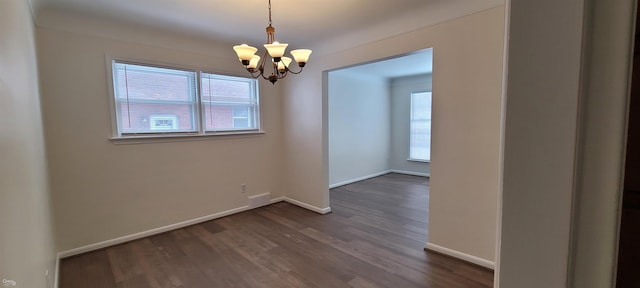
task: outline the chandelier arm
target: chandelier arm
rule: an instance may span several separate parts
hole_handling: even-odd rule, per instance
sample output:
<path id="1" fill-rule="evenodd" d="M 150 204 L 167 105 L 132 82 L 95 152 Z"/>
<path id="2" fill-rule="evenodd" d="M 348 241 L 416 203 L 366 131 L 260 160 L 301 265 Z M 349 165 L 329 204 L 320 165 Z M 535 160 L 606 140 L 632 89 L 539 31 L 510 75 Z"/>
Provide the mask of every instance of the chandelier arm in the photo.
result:
<path id="1" fill-rule="evenodd" d="M 254 70 L 253 73 L 251 70 L 247 69 L 247 70 L 250 74 L 253 79 L 256 79 L 262 75 L 261 71 L 257 70 L 258 71 Z"/>
<path id="2" fill-rule="evenodd" d="M 285 71 L 289 72 L 293 74 L 299 74 L 303 71 L 303 67 L 302 67 L 298 65 L 299 69 L 297 72 L 292 70 L 291 71 L 290 64 L 288 67 L 285 63 L 284 68 L 285 66 Z"/>
<path id="3" fill-rule="evenodd" d="M 279 77 L 280 73 L 278 69 L 278 64 L 274 62 L 272 62 L 272 68 L 273 70 L 272 75 L 274 75 L 278 76 L 278 79 L 282 79 L 280 78 Z"/>
<path id="4" fill-rule="evenodd" d="M 284 79 L 287 75 L 289 71 L 286 69 L 283 71 L 285 72 L 279 73 L 278 74 L 279 79 Z"/>
<path id="5" fill-rule="evenodd" d="M 266 49 L 260 61 L 258 66 L 260 70 L 264 70 L 264 65 L 265 65 L 268 54 L 268 50 L 267 52 Z"/>
<path id="6" fill-rule="evenodd" d="M 265 76 L 264 71 L 261 71 L 260 75 L 258 76 L 262 76 L 263 79 L 268 80 L 271 78 L 269 76 Z"/>
<path id="7" fill-rule="evenodd" d="M 293 74 L 299 74 L 303 71 L 303 67 L 299 67 L 299 70 L 297 72 L 289 69 L 289 67 L 287 67 L 287 71 Z"/>

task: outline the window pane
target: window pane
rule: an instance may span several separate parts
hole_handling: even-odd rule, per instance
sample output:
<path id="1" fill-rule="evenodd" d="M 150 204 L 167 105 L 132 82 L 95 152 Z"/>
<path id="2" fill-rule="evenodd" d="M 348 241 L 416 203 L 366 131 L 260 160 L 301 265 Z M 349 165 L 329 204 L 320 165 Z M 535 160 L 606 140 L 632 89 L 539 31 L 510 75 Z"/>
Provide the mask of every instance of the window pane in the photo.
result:
<path id="1" fill-rule="evenodd" d="M 116 99 L 119 129 L 119 134 L 136 133 L 193 132 L 198 130 L 195 119 L 197 119 L 197 101 L 196 72 L 172 69 L 153 67 L 115 62 L 114 67 L 114 89 Z"/>
<path id="2" fill-rule="evenodd" d="M 411 93 L 411 108 L 410 131 L 410 152 L 409 159 L 428 161 L 430 160 L 431 126 L 431 92 Z"/>
<path id="3" fill-rule="evenodd" d="M 249 130 L 258 129 L 257 112 L 258 106 L 256 86 L 255 80 L 243 78 L 223 76 L 205 73 L 202 73 L 201 82 L 202 98 L 205 127 L 205 131 L 236 130 Z"/>
<path id="4" fill-rule="evenodd" d="M 195 82 L 195 72 L 153 67 L 149 67 L 130 64 L 117 63 L 114 65 L 116 76 L 116 97 L 120 100 L 128 99 L 133 100 L 140 99 L 170 101 L 193 101 L 196 99 Z"/>

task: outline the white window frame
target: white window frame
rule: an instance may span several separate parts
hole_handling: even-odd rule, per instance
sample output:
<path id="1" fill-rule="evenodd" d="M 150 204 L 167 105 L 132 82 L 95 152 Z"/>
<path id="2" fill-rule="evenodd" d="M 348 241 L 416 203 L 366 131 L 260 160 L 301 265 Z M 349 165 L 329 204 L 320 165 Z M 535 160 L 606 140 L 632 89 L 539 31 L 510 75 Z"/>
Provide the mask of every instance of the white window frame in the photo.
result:
<path id="1" fill-rule="evenodd" d="M 414 117 L 413 109 L 414 111 L 414 95 L 417 94 L 428 93 L 431 100 L 432 105 L 433 99 L 432 91 L 413 91 L 410 95 L 410 102 L 409 125 L 409 150 L 408 161 L 421 162 L 430 163 L 431 159 L 431 153 L 430 151 L 428 159 L 424 159 L 416 158 L 412 157 L 413 153 L 412 152 L 413 144 L 412 146 L 413 140 L 412 125 L 414 120 L 413 115 Z M 432 111 L 430 111 L 430 116 L 429 120 L 432 120 Z M 429 149 L 431 152 L 431 143 L 429 143 Z"/>
<path id="2" fill-rule="evenodd" d="M 138 143 L 155 142 L 154 138 L 163 142 L 169 138 L 173 138 L 177 141 L 182 141 L 187 138 L 200 137 L 244 135 L 265 134 L 261 127 L 261 118 L 260 114 L 261 108 L 260 101 L 260 96 L 257 79 L 240 76 L 231 75 L 224 73 L 214 72 L 209 69 L 194 67 L 175 65 L 158 64 L 151 61 L 145 61 L 131 60 L 124 58 L 116 58 L 106 55 L 106 61 L 108 73 L 110 105 L 112 124 L 112 136 L 110 139 L 116 141 L 115 143 Z M 152 132 L 138 133 L 122 133 L 118 104 L 118 100 L 115 93 L 115 71 L 114 66 L 116 63 L 137 65 L 155 68 L 173 69 L 191 72 L 195 73 L 196 83 L 196 101 L 193 121 L 196 130 L 192 132 L 175 131 L 160 129 Z M 246 81 L 251 84 L 251 89 L 256 102 L 254 119 L 256 127 L 249 129 L 232 129 L 209 131 L 205 131 L 203 103 L 200 92 L 203 73 L 211 74 L 217 77 Z"/>

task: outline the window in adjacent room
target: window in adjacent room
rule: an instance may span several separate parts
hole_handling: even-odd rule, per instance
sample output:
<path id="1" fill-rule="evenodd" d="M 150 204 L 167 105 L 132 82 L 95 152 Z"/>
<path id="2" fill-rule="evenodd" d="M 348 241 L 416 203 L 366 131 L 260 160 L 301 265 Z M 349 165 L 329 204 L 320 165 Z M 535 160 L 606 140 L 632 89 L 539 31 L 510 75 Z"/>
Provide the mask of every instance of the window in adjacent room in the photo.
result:
<path id="1" fill-rule="evenodd" d="M 259 109 L 257 81 L 253 79 L 207 73 L 199 71 L 113 61 L 114 106 L 117 131 L 116 138 L 138 136 L 206 135 L 220 133 L 243 133 L 259 131 Z"/>
<path id="2" fill-rule="evenodd" d="M 410 145 L 409 160 L 429 162 L 430 160 L 431 126 L 431 114 L 432 92 L 413 92 L 411 95 L 410 131 Z"/>

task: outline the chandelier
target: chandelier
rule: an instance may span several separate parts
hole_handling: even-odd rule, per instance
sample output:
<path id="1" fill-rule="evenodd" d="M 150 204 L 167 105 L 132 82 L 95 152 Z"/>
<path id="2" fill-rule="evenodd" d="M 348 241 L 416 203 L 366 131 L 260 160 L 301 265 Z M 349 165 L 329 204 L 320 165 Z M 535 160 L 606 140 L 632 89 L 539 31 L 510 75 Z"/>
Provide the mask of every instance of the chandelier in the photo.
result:
<path id="1" fill-rule="evenodd" d="M 300 69 L 297 71 L 290 70 L 291 58 L 284 56 L 288 44 L 275 41 L 275 29 L 272 25 L 271 12 L 271 0 L 268 0 L 268 7 L 269 15 L 268 28 L 266 26 L 267 42 L 264 46 L 266 50 L 262 58 L 254 53 L 259 49 L 245 44 L 238 45 L 233 47 L 238 57 L 242 64 L 253 78 L 263 77 L 262 78 L 269 81 L 273 84 L 278 80 L 286 77 L 288 73 L 297 74 L 301 73 L 313 50 L 307 49 L 300 49 L 289 51 Z M 265 76 L 265 66 L 272 65 L 272 70 L 271 75 Z M 270 64 L 267 65 L 267 53 L 271 58 Z"/>

